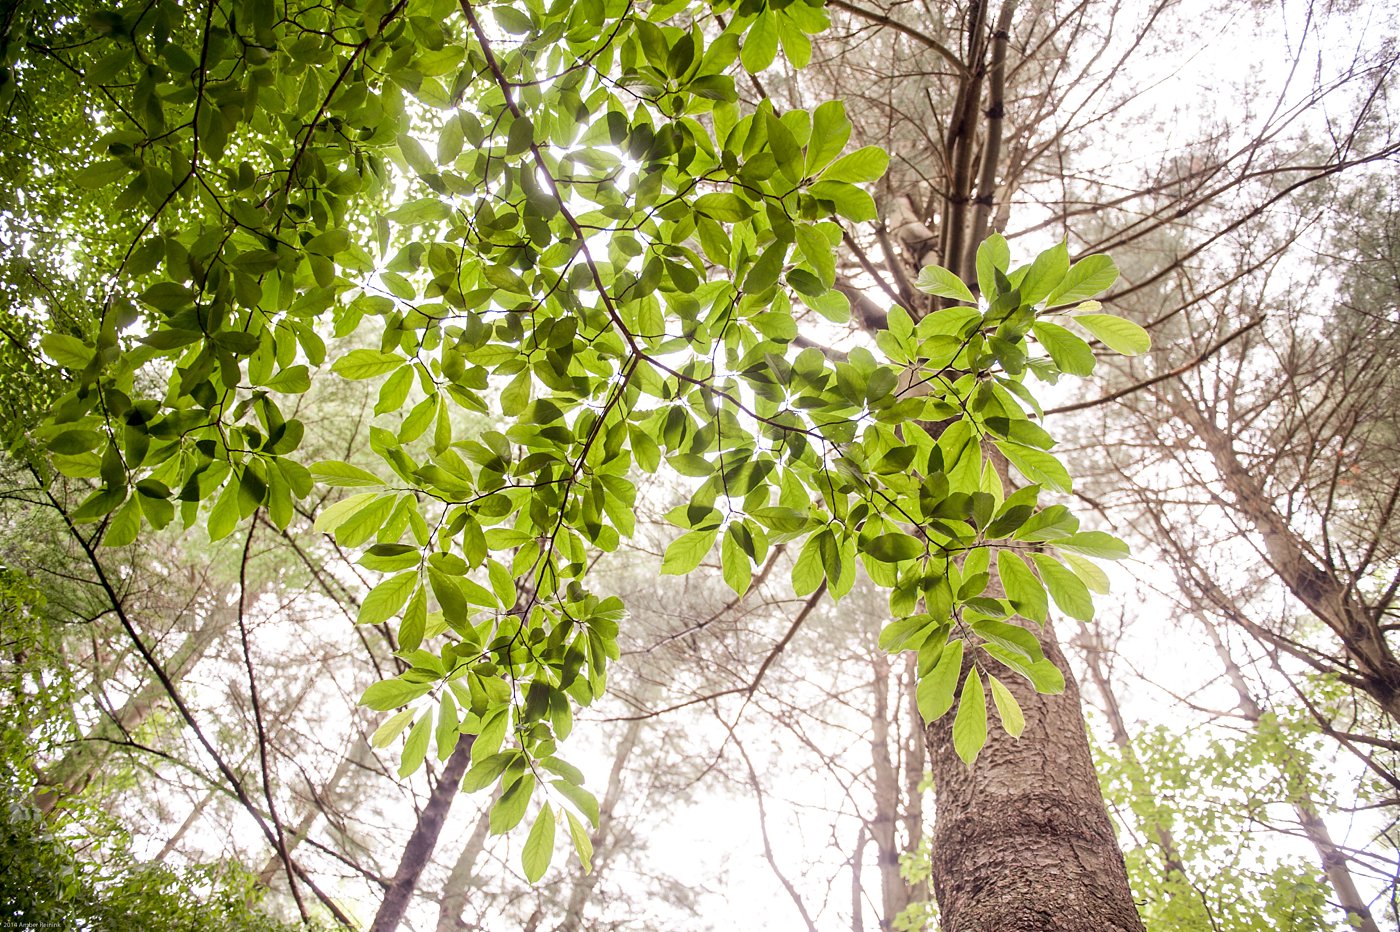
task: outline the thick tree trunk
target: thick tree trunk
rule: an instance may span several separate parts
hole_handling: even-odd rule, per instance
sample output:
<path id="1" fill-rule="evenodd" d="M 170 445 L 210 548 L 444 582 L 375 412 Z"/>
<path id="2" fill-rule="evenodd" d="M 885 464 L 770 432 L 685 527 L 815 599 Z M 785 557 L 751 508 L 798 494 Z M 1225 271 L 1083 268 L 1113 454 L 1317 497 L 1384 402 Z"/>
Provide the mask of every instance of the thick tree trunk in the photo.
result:
<path id="1" fill-rule="evenodd" d="M 932 874 L 944 932 L 1141 932 L 1142 928 L 1129 887 L 1124 862 L 1107 814 L 1091 760 L 1077 684 L 1067 671 L 1064 694 L 1042 697 L 1020 676 L 999 677 L 1015 695 L 1025 714 L 1025 732 L 1019 739 L 1010 738 L 996 721 L 990 722 L 988 742 L 971 768 L 964 765 L 953 749 L 951 730 L 953 715 L 947 715 L 925 729 L 936 789 L 937 815 L 933 838 Z M 1047 658 L 1065 671 L 1067 666 L 1050 624 L 1038 631 Z"/>
<path id="2" fill-rule="evenodd" d="M 428 803 L 421 812 L 411 835 L 403 850 L 400 861 L 369 932 L 394 932 L 403 919 L 422 872 L 432 855 L 452 803 L 460 789 L 462 779 L 470 763 L 470 752 L 474 736 L 463 736 L 450 756 L 430 794 Z"/>

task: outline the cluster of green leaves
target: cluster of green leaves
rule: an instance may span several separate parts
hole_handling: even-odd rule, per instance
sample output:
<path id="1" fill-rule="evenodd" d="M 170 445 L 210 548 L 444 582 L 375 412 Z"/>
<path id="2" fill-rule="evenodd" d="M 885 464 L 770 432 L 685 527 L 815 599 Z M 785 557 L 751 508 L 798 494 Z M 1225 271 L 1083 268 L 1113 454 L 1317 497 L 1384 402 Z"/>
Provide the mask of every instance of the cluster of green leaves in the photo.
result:
<path id="1" fill-rule="evenodd" d="M 1084 530 L 1065 505 L 1041 503 L 1042 492 L 1070 493 L 1070 474 L 1051 451 L 1055 441 L 1037 422 L 1044 415 L 1024 380 L 1027 373 L 1047 382 L 1091 373 L 1096 358 L 1089 343 L 1064 324 L 1073 324 L 1117 351 L 1137 355 L 1150 346 L 1146 332 L 1126 319 L 1104 314 L 1092 297 L 1114 283 L 1118 271 L 1105 256 L 1089 256 L 1072 265 L 1063 243 L 1013 271 L 1006 241 L 994 233 L 977 251 L 977 277 L 981 300 L 951 272 L 933 265 L 922 270 L 915 286 L 956 304 L 914 321 L 896 308 L 876 342 L 890 362 L 886 381 L 902 372 L 910 399 L 894 401 L 895 422 L 886 427 L 877 413 L 856 447 L 859 469 L 879 478 L 885 513 L 875 522 L 864 515 L 853 545 L 873 581 L 890 587 L 893 620 L 879 638 L 882 649 L 918 651 L 918 706 L 927 721 L 937 720 L 957 705 L 953 728 L 954 748 L 972 764 L 987 738 L 987 692 L 1006 731 L 1018 737 L 1025 726 L 1019 703 L 996 673 L 1021 675 L 1041 694 L 1063 691 L 1063 674 L 1044 656 L 1038 638 L 1024 623 L 1046 623 L 1052 602 L 1064 615 L 1087 622 L 1093 617 L 1092 591 L 1107 592 L 1108 578 L 1090 558 L 1117 559 L 1128 555 L 1126 544 L 1101 531 Z M 793 579 L 800 590 L 809 586 L 814 560 L 831 579 L 834 569 L 810 540 L 798 560 Z"/>
<path id="2" fill-rule="evenodd" d="M 75 692 L 68 658 L 60 647 L 60 634 L 48 620 L 45 594 L 25 575 L 0 565 L 0 641 L 6 654 L 0 666 L 0 703 L 6 711 L 0 722 L 0 865 L 0 916 L 25 928 L 175 929 L 281 930 L 289 927 L 262 912 L 253 879 L 219 865 L 200 865 L 177 871 L 134 859 L 127 834 L 95 799 L 69 799 L 47 817 L 34 805 L 35 775 L 47 752 L 68 747 L 77 736 L 72 713 Z"/>
<path id="3" fill-rule="evenodd" d="M 262 892 L 253 878 L 218 866 L 194 866 L 177 872 L 161 865 L 136 861 L 130 854 L 127 837 L 96 807 L 65 811 L 59 820 L 47 819 L 28 801 L 20 796 L 18 787 L 10 784 L 0 796 L 0 859 L 7 867 L 0 875 L 0 915 L 17 928 L 114 929 L 146 928 L 190 932 L 214 928 L 239 932 L 283 932 L 308 926 L 281 922 L 258 908 Z"/>
<path id="4" fill-rule="evenodd" d="M 957 747 L 970 761 L 986 734 L 985 680 L 1009 730 L 1020 729 L 1015 700 L 985 665 L 992 661 L 1052 692 L 1063 680 L 1012 614 L 1043 621 L 1050 596 L 1065 613 L 1086 619 L 1103 576 L 1084 556 L 1120 557 L 1121 543 L 1079 526 L 1063 505 L 1040 505 L 1041 488 L 1070 489 L 1022 376 L 1088 373 L 1089 345 L 1050 317 L 1077 306 L 1072 320 L 1112 347 L 1143 350 L 1145 334 L 1082 303 L 1117 274 L 1102 256 L 1071 265 L 1063 245 L 1012 271 L 1005 241 L 989 240 L 978 263 L 982 302 L 946 271 L 925 269 L 921 287 L 963 302 L 915 321 L 896 308 L 875 352 L 858 346 L 841 362 L 813 349 L 791 352 L 802 307 L 840 323 L 850 308 L 834 284 L 841 223 L 875 219 L 867 184 L 882 176 L 888 156 L 871 146 L 843 154 L 852 129 L 840 102 L 778 114 L 768 102 L 745 114 L 736 103 L 733 68 L 764 69 L 780 46 L 800 66 L 826 16 L 809 2 L 639 6 L 625 0 L 487 5 L 467 0 L 363 0 L 335 5 L 211 0 L 193 12 L 166 3 L 119 9 L 56 27 L 68 61 L 114 122 L 78 178 L 120 210 L 149 217 L 115 268 L 91 338 L 53 332 L 42 348 L 73 380 L 38 435 L 53 475 L 92 486 L 72 519 L 97 524 L 110 547 L 181 518 L 220 539 L 259 511 L 286 528 L 315 488 L 349 489 L 314 522 L 383 578 L 361 603 L 361 624 L 396 622 L 403 673 L 368 688 L 362 702 L 393 714 L 373 738 L 384 747 L 405 733 L 402 774 L 471 740 L 468 789 L 500 785 L 491 828 L 510 831 L 548 790 L 523 851 L 529 878 L 545 871 L 562 820 L 585 862 L 598 805 L 557 751 L 579 706 L 602 694 L 624 612 L 619 600 L 588 590 L 587 566 L 634 532 L 635 471 L 671 470 L 694 481 L 690 503 L 671 515 L 684 532 L 666 552 L 665 572 L 693 570 L 718 541 L 726 581 L 742 593 L 774 543 L 802 541 L 792 578 L 799 593 L 849 591 L 859 561 L 893 595 L 885 647 L 920 651 L 920 706 L 931 720 L 949 710 L 961 679 Z M 329 375 L 378 384 L 368 469 L 340 461 L 305 462 L 297 398 Z M 1008 491 L 996 464 L 1004 457 L 1028 484 Z M 467 415 L 493 417 L 495 429 L 463 433 Z M 994 550 L 1005 596 L 988 595 Z M 961 678 L 963 651 L 977 663 Z"/>
<path id="5" fill-rule="evenodd" d="M 1187 932 L 1350 928 L 1327 904 L 1332 890 L 1314 862 L 1280 845 L 1271 823 L 1280 818 L 1291 824 L 1296 817 L 1281 805 L 1305 800 L 1316 809 L 1327 806 L 1330 796 L 1314 723 L 1305 709 L 1294 709 L 1281 716 L 1270 713 L 1243 734 L 1182 734 L 1158 725 L 1135 734 L 1129 754 L 1110 744 L 1094 747 L 1096 767 L 1108 806 L 1133 830 L 1125 837 L 1124 852 L 1131 882 L 1145 922 L 1153 929 Z M 1174 857 L 1187 873 L 1166 869 L 1158 829 L 1168 831 Z"/>

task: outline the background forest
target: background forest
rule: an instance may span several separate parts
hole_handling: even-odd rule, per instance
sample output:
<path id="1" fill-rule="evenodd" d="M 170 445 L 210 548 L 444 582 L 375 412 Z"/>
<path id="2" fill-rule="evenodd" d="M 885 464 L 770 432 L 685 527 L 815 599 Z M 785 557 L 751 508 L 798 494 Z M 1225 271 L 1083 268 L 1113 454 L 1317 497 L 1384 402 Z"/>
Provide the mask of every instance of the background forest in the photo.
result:
<path id="1" fill-rule="evenodd" d="M 1398 12 L 1385 3 L 1063 0 L 512 4 L 258 2 L 18 3 L 0 6 L 0 406 L 6 451 L 0 474 L 0 918 L 70 928 L 664 929 L 985 929 L 966 910 L 964 850 L 1014 866 L 1021 831 L 999 822 L 1018 800 L 969 788 L 966 810 L 949 803 L 970 771 L 920 711 L 920 652 L 888 653 L 889 594 L 863 571 L 840 601 L 794 588 L 802 542 L 776 542 L 737 573 L 724 543 L 677 573 L 672 543 L 704 473 L 624 468 L 635 499 L 594 506 L 597 530 L 583 561 L 594 589 L 622 598 L 605 696 L 545 714 L 596 801 L 596 818 L 560 822 L 554 864 L 532 884 L 542 832 L 500 829 L 498 771 L 477 779 L 452 726 L 361 698 L 415 663 L 406 592 L 382 613 L 380 581 L 402 568 L 386 512 L 348 528 L 349 500 L 388 474 L 382 439 L 492 443 L 551 389 L 499 368 L 480 380 L 480 408 L 435 401 L 405 368 L 350 376 L 337 359 L 382 360 L 407 316 L 303 317 L 273 389 L 299 425 L 299 459 L 348 465 L 284 507 L 205 487 L 94 514 L 89 503 L 111 470 L 62 468 L 92 450 L 61 423 L 83 374 L 145 352 L 128 392 L 160 397 L 184 346 L 143 340 L 179 311 L 146 286 L 203 264 L 199 223 L 259 230 L 257 187 L 284 162 L 290 190 L 305 151 L 380 152 L 378 189 L 340 189 L 333 170 L 311 181 L 343 199 L 302 213 L 354 231 L 342 241 L 302 239 L 309 260 L 285 295 L 350 306 L 348 287 L 391 306 L 426 296 L 441 273 L 414 231 L 439 220 L 414 184 L 446 197 L 451 165 L 490 145 L 453 114 L 535 106 L 531 81 L 502 78 L 575 42 L 660 44 L 664 54 L 589 53 L 630 114 L 674 105 L 703 123 L 843 101 L 851 152 L 876 145 L 890 154 L 885 172 L 852 164 L 825 268 L 797 231 L 810 270 L 756 287 L 761 257 L 743 279 L 792 319 L 777 340 L 842 362 L 884 347 L 874 335 L 943 311 L 919 274 L 929 264 L 978 279 L 978 245 L 998 231 L 1024 260 L 1063 241 L 1073 257 L 1110 254 L 1122 274 L 1101 301 L 1151 334 L 1152 350 L 1121 357 L 1111 334 L 1050 351 L 1065 374 L 1039 394 L 1084 527 L 1119 536 L 1133 556 L 1105 566 L 1071 555 L 1064 571 L 1098 607 L 1090 623 L 1058 596 L 1043 650 L 1073 679 L 1061 696 L 1015 692 L 1033 726 L 1044 701 L 1065 728 L 1014 739 L 1001 697 L 975 775 L 1042 741 L 1046 782 L 1094 767 L 1142 923 L 1155 932 L 1395 928 L 1400 920 L 1400 375 L 1400 130 L 1396 109 Z M 401 86 L 402 112 L 384 133 L 328 120 L 346 78 Z M 714 220 L 693 234 L 695 263 L 728 276 L 716 253 L 744 237 Z M 378 58 L 342 38 L 340 16 L 415 51 Z M 131 329 L 94 357 L 119 295 L 130 295 Z M 280 261 L 273 247 L 232 260 L 262 280 Z M 1082 702 L 1092 761 L 1052 743 L 1077 729 Z M 675 260 L 656 290 L 704 292 Z M 245 349 L 205 367 L 234 386 Z M 172 154 L 132 175 L 131 159 L 165 144 Z M 598 246 L 622 270 L 644 247 Z M 511 132 L 506 152 L 539 157 L 540 144 Z M 719 53 L 679 52 L 691 28 Z M 458 74 L 499 78 L 495 99 Z M 500 264 L 479 285 L 510 292 Z"/>

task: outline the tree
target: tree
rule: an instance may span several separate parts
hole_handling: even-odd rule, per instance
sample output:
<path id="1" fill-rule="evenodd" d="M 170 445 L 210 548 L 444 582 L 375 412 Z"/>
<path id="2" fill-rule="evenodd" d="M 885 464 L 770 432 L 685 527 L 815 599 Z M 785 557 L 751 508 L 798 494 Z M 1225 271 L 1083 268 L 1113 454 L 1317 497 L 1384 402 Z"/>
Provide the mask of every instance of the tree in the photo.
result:
<path id="1" fill-rule="evenodd" d="M 1040 506 L 1041 486 L 1066 491 L 1069 479 L 1028 414 L 1022 374 L 1083 370 L 1084 341 L 1042 317 L 1067 311 L 1113 282 L 1113 264 L 1095 257 L 1072 266 L 1063 245 L 1016 269 L 999 237 L 957 267 L 987 296 L 982 308 L 956 274 L 929 270 L 919 286 L 960 307 L 891 312 L 876 355 L 859 346 L 837 363 L 812 350 L 792 355 L 794 298 L 831 317 L 844 317 L 847 298 L 833 287 L 834 213 L 855 224 L 875 216 L 861 183 L 877 180 L 888 159 L 875 147 L 839 154 L 851 129 L 840 103 L 784 112 L 736 107 L 730 63 L 760 73 L 780 45 L 800 65 L 826 16 L 811 5 L 639 11 L 609 3 L 554 9 L 438 3 L 292 8 L 280 21 L 258 3 L 210 3 L 190 17 L 173 6 L 94 12 L 83 22 L 27 20 L 27 53 L 69 67 L 103 102 L 115 129 L 72 146 L 101 153 L 72 177 L 97 192 L 116 185 L 112 210 L 145 215 L 117 262 L 106 268 L 99 312 L 84 336 L 51 332 L 41 346 L 74 380 L 35 437 L 48 451 L 32 460 L 45 483 L 89 484 L 91 493 L 64 517 L 85 546 L 121 547 L 180 516 L 220 539 L 260 513 L 285 528 L 315 483 L 365 489 L 322 511 L 316 523 L 348 548 L 370 544 L 366 566 L 390 574 L 359 606 L 362 625 L 399 617 L 398 648 L 411 669 L 368 690 L 363 701 L 407 729 L 406 770 L 421 762 L 434 734 L 440 758 L 470 734 L 469 786 L 502 785 L 491 827 L 504 832 L 523 819 L 537 784 L 569 808 L 543 807 L 525 844 L 526 875 L 543 873 L 559 813 L 578 840 L 596 805 L 554 750 L 569 731 L 573 708 L 602 692 L 622 605 L 584 590 L 588 549 L 612 549 L 631 528 L 629 466 L 675 469 L 704 481 L 675 520 L 687 532 L 667 550 L 666 571 L 688 572 L 721 536 L 726 580 L 742 592 L 773 540 L 803 540 L 793 579 L 800 594 L 849 591 L 859 556 L 871 578 L 894 589 L 888 647 L 922 647 L 924 710 L 935 719 L 963 694 L 956 725 L 942 737 L 969 763 L 986 739 L 985 682 L 1012 732 L 1033 695 L 990 677 L 991 663 L 1052 692 L 1062 681 L 1034 638 L 1005 623 L 1015 608 L 1042 617 L 1046 589 L 1070 613 L 1087 614 L 1083 582 L 1047 550 L 1114 557 L 1122 551 L 1105 535 L 1081 533 L 1062 505 Z M 310 427 L 284 409 L 329 367 L 344 379 L 382 379 L 380 409 L 410 408 L 395 430 L 370 430 L 383 472 L 296 456 Z M 1129 352 L 1146 348 L 1136 327 L 1083 307 L 1076 323 Z M 504 429 L 463 437 L 453 411 L 488 411 L 498 389 Z M 318 319 L 343 335 L 376 333 L 379 348 L 327 349 Z M 34 105 L 22 57 L 12 70 L 14 102 Z M 1009 599 L 987 588 L 994 549 Z M 1113 873 L 1113 838 L 1100 832 L 1105 871 Z M 1072 774 L 1093 806 L 1091 771 Z"/>

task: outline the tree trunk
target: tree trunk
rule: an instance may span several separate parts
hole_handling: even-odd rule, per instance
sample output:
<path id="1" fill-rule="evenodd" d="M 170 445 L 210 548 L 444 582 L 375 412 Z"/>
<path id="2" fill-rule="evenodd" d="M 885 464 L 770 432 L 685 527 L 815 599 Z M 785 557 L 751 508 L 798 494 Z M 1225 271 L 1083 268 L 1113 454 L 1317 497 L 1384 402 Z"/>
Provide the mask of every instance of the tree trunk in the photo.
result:
<path id="1" fill-rule="evenodd" d="M 622 797 L 622 779 L 627 761 L 635 748 L 643 725 L 643 719 L 635 718 L 628 723 L 615 754 L 603 800 L 600 808 L 598 826 L 590 835 L 594 853 L 592 872 L 578 876 L 571 890 L 564 921 L 559 927 L 559 932 L 578 932 L 582 927 L 583 912 L 609 859 L 609 836 L 617 806 Z"/>
<path id="2" fill-rule="evenodd" d="M 925 728 L 936 789 L 937 815 L 933 836 L 932 877 L 945 932 L 1141 932 L 1142 928 L 1129 888 L 1124 861 L 1108 817 L 1091 760 L 1077 683 L 1070 674 L 1050 624 L 1038 632 L 1046 657 L 1067 674 L 1064 694 L 1042 697 L 1019 675 L 1002 678 L 1020 704 L 1025 716 L 1025 732 L 1019 740 L 1009 737 L 996 721 L 989 723 L 989 739 L 972 767 L 966 767 L 954 752 L 951 714 Z"/>
<path id="3" fill-rule="evenodd" d="M 1140 798 L 1151 796 L 1152 790 L 1146 784 L 1117 698 L 1104 665 L 1104 649 L 1097 632 L 1087 625 L 1076 639 L 1076 644 L 1083 650 L 1088 671 L 1099 693 L 1109 720 L 1113 742 L 1121 754 L 1132 766 L 1130 778 L 1134 794 Z M 1162 853 L 1163 867 L 1168 877 L 1174 872 L 1185 878 L 1186 872 L 1169 826 L 1154 819 L 1146 826 L 1155 839 Z"/>
<path id="4" fill-rule="evenodd" d="M 1346 914 L 1349 924 L 1362 932 L 1379 932 L 1378 927 L 1349 870 L 1347 856 L 1335 843 L 1313 800 L 1297 785 L 1288 785 L 1288 794 L 1302 830 L 1317 851 L 1325 874 L 1337 896 L 1339 905 Z M 1214 626 L 1208 623 L 1204 626 L 1237 694 L 1240 711 L 1249 722 L 1257 725 L 1265 713 L 1255 699 L 1244 676 Z"/>
<path id="5" fill-rule="evenodd" d="M 496 800 L 492 797 L 483 809 L 472 832 L 452 868 L 441 897 L 436 932 L 460 932 L 468 927 L 462 920 L 462 914 L 465 908 L 476 862 L 484 848 L 489 829 L 491 804 Z"/>
<path id="6" fill-rule="evenodd" d="M 452 803 L 460 789 L 462 779 L 470 762 L 470 753 L 474 736 L 463 736 L 450 756 L 430 794 L 429 801 L 420 813 L 413 831 L 403 850 L 399 864 L 369 932 L 394 932 L 402 921 L 423 870 L 432 855 Z"/>
<path id="7" fill-rule="evenodd" d="M 1293 595 L 1335 633 L 1354 666 L 1364 689 L 1392 719 L 1400 723 L 1400 662 L 1385 635 L 1379 615 L 1363 602 L 1356 586 L 1335 569 L 1327 553 L 1320 552 L 1296 530 L 1279 511 L 1261 479 L 1240 460 L 1233 437 L 1195 403 L 1177 391 L 1166 392 L 1180 416 L 1191 425 L 1213 460 L 1222 482 L 1232 495 L 1235 514 L 1254 527 L 1263 546 L 1261 556 Z"/>
<path id="8" fill-rule="evenodd" d="M 879 923 L 882 930 L 892 929 L 895 920 L 909 902 L 908 890 L 900 873 L 899 861 L 902 850 L 897 837 L 897 828 L 903 795 L 891 752 L 890 665 L 889 656 L 877 651 L 872 660 L 874 697 L 871 742 L 874 784 L 875 817 L 870 826 L 871 836 L 875 843 L 881 883 L 882 907 Z"/>

